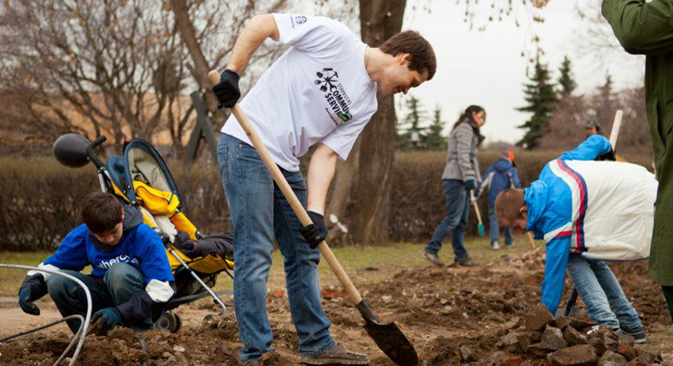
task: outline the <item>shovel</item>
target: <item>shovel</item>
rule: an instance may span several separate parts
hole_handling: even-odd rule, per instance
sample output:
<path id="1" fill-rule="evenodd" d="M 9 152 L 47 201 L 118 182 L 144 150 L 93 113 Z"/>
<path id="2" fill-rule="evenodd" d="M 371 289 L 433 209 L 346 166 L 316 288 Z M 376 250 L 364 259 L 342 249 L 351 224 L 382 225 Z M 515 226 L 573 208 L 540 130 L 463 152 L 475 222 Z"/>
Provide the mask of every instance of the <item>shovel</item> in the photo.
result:
<path id="1" fill-rule="evenodd" d="M 318 246 L 322 256 L 326 261 L 348 294 L 352 302 L 365 320 L 364 328 L 377 345 L 392 361 L 401 366 L 416 366 L 418 362 L 418 356 L 413 346 L 395 323 L 381 323 L 357 290 L 325 241 L 322 241 Z M 313 223 L 311 219 L 280 171 L 252 126 L 237 104 L 236 105 L 231 108 L 232 112 L 244 130 L 275 181 L 304 227 Z M 220 83 L 220 73 L 214 69 L 207 74 L 212 84 Z"/>
<path id="2" fill-rule="evenodd" d="M 481 237 L 485 237 L 485 229 L 482 220 L 479 208 L 478 209 L 477 201 L 472 199 L 472 203 L 476 213 L 478 221 L 478 232 Z"/>

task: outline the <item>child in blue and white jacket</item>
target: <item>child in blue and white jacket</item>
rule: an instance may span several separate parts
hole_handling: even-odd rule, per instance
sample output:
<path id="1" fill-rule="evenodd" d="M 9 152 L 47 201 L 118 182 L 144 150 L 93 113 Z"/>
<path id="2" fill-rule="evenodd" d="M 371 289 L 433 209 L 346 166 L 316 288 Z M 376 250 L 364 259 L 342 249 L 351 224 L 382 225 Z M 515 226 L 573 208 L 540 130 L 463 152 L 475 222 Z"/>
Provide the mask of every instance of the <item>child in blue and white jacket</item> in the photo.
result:
<path id="1" fill-rule="evenodd" d="M 555 313 L 563 292 L 565 273 L 567 268 L 576 289 L 586 305 L 589 316 L 600 325 L 634 336 L 637 342 L 645 342 L 645 331 L 637 313 L 625 296 L 616 278 L 604 260 L 639 260 L 649 257 L 649 246 L 652 233 L 654 205 L 657 183 L 653 175 L 641 166 L 627 163 L 592 161 L 598 157 L 612 152 L 609 140 L 600 135 L 593 135 L 575 149 L 548 163 L 542 171 L 538 179 L 525 189 L 512 189 L 502 192 L 496 199 L 496 216 L 501 226 L 512 227 L 520 232 L 532 231 L 536 239 L 544 239 L 546 243 L 545 279 L 542 284 L 542 302 L 550 312 Z"/>
<path id="2" fill-rule="evenodd" d="M 119 199 L 110 193 L 96 192 L 83 197 L 81 214 L 84 223 L 71 231 L 62 241 L 55 253 L 40 263 L 39 268 L 61 271 L 77 278 L 87 286 L 91 295 L 94 330 L 100 335 L 117 326 L 126 326 L 138 331 L 153 329 L 153 324 L 163 312 L 167 303 L 176 292 L 175 282 L 165 249 L 159 235 L 143 221 L 142 213 L 137 209 L 121 203 Z M 84 291 L 73 281 L 62 276 L 40 271 L 29 271 L 19 291 L 19 304 L 23 311 L 32 315 L 39 315 L 40 311 L 34 302 L 48 293 L 64 318 L 74 314 L 85 315 L 87 308 L 87 301 Z M 66 322 L 75 334 L 80 326 L 80 320 L 72 319 Z M 93 268 L 90 274 L 79 273 L 89 264 Z"/>

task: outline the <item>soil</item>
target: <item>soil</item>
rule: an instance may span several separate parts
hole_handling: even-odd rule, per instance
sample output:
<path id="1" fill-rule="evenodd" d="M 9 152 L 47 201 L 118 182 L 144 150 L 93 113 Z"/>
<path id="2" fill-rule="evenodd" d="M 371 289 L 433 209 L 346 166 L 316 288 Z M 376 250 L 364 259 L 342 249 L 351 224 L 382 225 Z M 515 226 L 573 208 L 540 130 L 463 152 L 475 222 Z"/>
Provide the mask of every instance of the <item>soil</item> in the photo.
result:
<path id="1" fill-rule="evenodd" d="M 385 281 L 360 288 L 364 297 L 382 322 L 394 320 L 415 347 L 422 365 L 458 365 L 462 363 L 493 364 L 505 355 L 499 342 L 504 335 L 522 326 L 522 318 L 540 303 L 540 283 L 544 276 L 543 262 L 539 256 L 528 254 L 518 258 L 505 258 L 494 265 L 473 269 L 432 267 L 401 270 Z M 206 299 L 179 307 L 176 311 L 184 321 L 182 329 L 174 334 L 164 331 L 137 333 L 127 329 L 115 329 L 107 337 L 87 336 L 77 365 L 159 365 L 238 365 L 236 354 L 241 346 L 232 307 L 228 316 L 205 317 L 218 311 L 218 307 Z M 362 327 L 364 321 L 340 288 L 324 288 L 323 293 L 325 311 L 332 323 L 331 333 L 337 341 L 352 350 L 369 354 L 371 365 L 394 365 L 377 347 Z M 670 326 L 671 320 L 659 286 L 645 276 L 647 263 L 620 263 L 611 265 L 632 303 L 639 312 L 650 337 L 655 332 Z M 0 346 L 0 365 L 52 365 L 67 346 L 71 336 L 64 326 L 51 328 Z M 267 307 L 274 336 L 274 351 L 261 358 L 259 366 L 299 364 L 297 336 L 291 320 L 286 294 L 282 288 L 269 291 Z M 16 308 L 0 308 L 0 337 L 28 329 L 26 316 Z M 664 340 L 644 344 L 648 350 L 661 351 L 665 361 L 672 362 L 670 332 Z M 59 319 L 55 308 L 46 302 L 40 304 L 44 317 Z M 140 337 L 147 342 L 147 353 L 141 349 Z M 46 319 L 28 317 L 30 321 L 41 319 L 37 324 L 46 324 Z M 539 359 L 541 365 L 547 361 Z"/>

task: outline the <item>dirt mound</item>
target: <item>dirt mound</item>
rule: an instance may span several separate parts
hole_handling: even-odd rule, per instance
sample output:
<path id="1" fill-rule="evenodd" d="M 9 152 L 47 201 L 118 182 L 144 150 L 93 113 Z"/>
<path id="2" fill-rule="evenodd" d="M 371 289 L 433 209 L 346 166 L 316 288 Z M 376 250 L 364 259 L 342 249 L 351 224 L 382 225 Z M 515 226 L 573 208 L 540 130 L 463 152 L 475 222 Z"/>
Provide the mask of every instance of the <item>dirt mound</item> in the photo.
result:
<path id="1" fill-rule="evenodd" d="M 548 355 L 572 346 L 566 338 L 585 334 L 590 324 L 586 319 L 542 320 L 540 328 L 526 329 L 526 319 L 539 308 L 541 283 L 544 277 L 544 262 L 539 254 L 505 258 L 494 266 L 478 268 L 421 268 L 402 270 L 381 283 L 360 287 L 364 297 L 383 322 L 395 321 L 417 350 L 422 365 L 432 366 L 461 364 L 525 366 L 549 364 Z M 238 365 L 237 352 L 242 345 L 238 342 L 238 329 L 234 315 L 203 317 L 213 311 L 212 301 L 203 300 L 208 306 L 198 303 L 181 306 L 177 311 L 188 310 L 189 317 L 185 317 L 182 330 L 175 334 L 159 331 L 135 333 L 127 329 L 115 330 L 106 337 L 88 336 L 77 365 L 141 365 L 146 361 L 148 365 Z M 351 350 L 368 354 L 373 366 L 389 366 L 394 365 L 378 348 L 362 328 L 363 320 L 340 288 L 326 288 L 322 290 L 324 310 L 333 324 L 331 331 L 336 340 Z M 671 323 L 660 288 L 646 277 L 646 262 L 611 264 L 627 295 L 639 312 L 647 328 Z M 299 365 L 298 339 L 292 320 L 286 295 L 282 289 L 269 292 L 267 308 L 274 335 L 272 346 L 276 351 L 263 355 L 260 366 Z M 0 365 L 52 365 L 66 347 L 71 337 L 64 332 L 46 331 L 28 339 L 0 345 Z M 566 339 L 567 345 L 555 349 L 547 343 L 542 347 L 544 337 L 548 343 Z M 601 357 L 620 358 L 605 351 Z M 141 346 L 141 337 L 147 343 L 146 352 Z M 625 359 L 635 354 L 624 349 Z M 603 336 L 604 343 L 615 337 Z"/>

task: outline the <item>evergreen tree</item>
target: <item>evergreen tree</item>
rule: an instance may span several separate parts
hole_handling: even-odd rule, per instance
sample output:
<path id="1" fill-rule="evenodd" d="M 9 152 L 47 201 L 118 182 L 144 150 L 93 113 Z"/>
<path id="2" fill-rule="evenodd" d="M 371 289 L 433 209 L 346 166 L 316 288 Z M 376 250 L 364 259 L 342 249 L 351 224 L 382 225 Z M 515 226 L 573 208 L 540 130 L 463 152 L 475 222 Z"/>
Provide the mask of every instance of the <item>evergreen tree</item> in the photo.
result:
<path id="1" fill-rule="evenodd" d="M 426 119 L 426 112 L 422 108 L 420 101 L 416 98 L 412 96 L 406 101 L 406 107 L 409 111 L 405 117 L 402 123 L 398 125 L 396 136 L 397 144 L 398 148 L 405 150 L 421 149 L 424 138 L 424 132 L 427 127 L 421 127 L 422 122 Z"/>
<path id="2" fill-rule="evenodd" d="M 524 92 L 526 95 L 525 99 L 529 105 L 516 109 L 519 111 L 533 113 L 530 119 L 518 127 L 526 130 L 525 134 L 521 140 L 517 142 L 517 146 L 521 146 L 527 149 L 533 149 L 538 146 L 538 141 L 544 134 L 552 113 L 557 97 L 553 83 L 550 82 L 550 75 L 547 66 L 542 64 L 538 58 L 535 65 L 535 73 L 530 79 L 530 83 L 524 84 L 525 88 Z"/>
<path id="3" fill-rule="evenodd" d="M 576 89 L 577 85 L 573 77 L 571 67 L 571 62 L 567 55 L 565 56 L 562 64 L 559 70 L 560 72 L 560 76 L 558 80 L 558 84 L 560 88 L 559 92 L 562 96 L 566 96 L 571 94 Z"/>
<path id="4" fill-rule="evenodd" d="M 433 115 L 432 123 L 427 130 L 428 131 L 425 137 L 425 143 L 426 147 L 430 150 L 442 150 L 446 149 L 447 145 L 447 140 L 442 134 L 445 123 L 442 119 L 441 114 L 441 108 L 438 106 L 436 106 Z"/>

